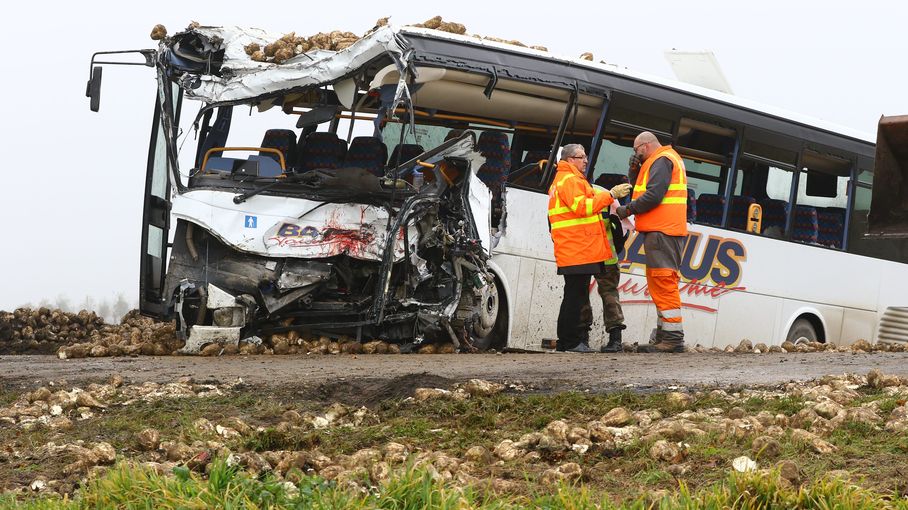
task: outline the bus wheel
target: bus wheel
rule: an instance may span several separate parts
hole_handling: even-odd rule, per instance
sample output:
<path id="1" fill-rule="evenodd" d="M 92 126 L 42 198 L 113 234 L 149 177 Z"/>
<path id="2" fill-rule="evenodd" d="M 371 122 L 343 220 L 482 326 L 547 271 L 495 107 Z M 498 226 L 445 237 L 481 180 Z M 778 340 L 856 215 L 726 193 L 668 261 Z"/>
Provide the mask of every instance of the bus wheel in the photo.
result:
<path id="1" fill-rule="evenodd" d="M 810 342 L 814 342 L 818 341 L 818 336 L 816 330 L 811 321 L 802 317 L 795 320 L 790 329 L 786 338 L 787 341 L 794 343 L 803 338 Z"/>
<path id="2" fill-rule="evenodd" d="M 500 350 L 505 347 L 508 324 L 508 309 L 505 295 L 497 278 L 496 278 L 493 285 L 489 286 L 482 294 L 479 313 L 480 319 L 474 324 L 471 341 L 474 348 L 479 351 L 486 351 L 490 349 Z"/>

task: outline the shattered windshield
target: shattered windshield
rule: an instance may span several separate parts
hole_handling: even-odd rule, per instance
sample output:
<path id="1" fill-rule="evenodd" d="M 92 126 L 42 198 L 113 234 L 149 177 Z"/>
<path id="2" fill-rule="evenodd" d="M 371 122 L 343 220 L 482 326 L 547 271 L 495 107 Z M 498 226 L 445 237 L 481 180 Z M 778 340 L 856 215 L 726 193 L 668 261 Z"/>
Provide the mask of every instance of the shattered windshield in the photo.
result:
<path id="1" fill-rule="evenodd" d="M 374 132 L 373 121 L 354 123 L 333 107 L 327 116 L 316 108 L 300 108 L 276 105 L 266 108 L 244 105 L 209 108 L 197 117 L 196 125 L 185 126 L 186 133 L 195 136 L 195 148 L 183 142 L 180 158 L 186 185 L 192 188 L 218 188 L 292 190 L 314 193 L 335 191 L 349 194 L 378 194 L 396 192 L 404 195 L 413 191 L 410 181 L 385 178 L 389 168 L 389 149 L 382 139 L 372 136 Z M 314 114 L 331 119 L 321 124 L 297 126 Z"/>

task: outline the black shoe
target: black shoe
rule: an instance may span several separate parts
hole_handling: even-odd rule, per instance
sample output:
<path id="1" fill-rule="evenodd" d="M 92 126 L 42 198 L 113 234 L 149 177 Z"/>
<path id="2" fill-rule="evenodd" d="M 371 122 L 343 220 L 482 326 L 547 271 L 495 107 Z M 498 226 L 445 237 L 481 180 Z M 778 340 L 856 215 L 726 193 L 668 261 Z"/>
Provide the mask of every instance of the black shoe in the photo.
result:
<path id="1" fill-rule="evenodd" d="M 605 353 L 615 353 L 623 351 L 621 330 L 620 328 L 616 328 L 609 331 L 609 339 L 606 345 L 600 346 L 600 352 Z"/>
<path id="2" fill-rule="evenodd" d="M 680 353 L 687 352 L 684 343 L 677 344 L 663 341 L 657 344 L 642 345 L 638 346 L 637 352 L 644 353 Z"/>
<path id="3" fill-rule="evenodd" d="M 592 353 L 597 352 L 590 348 L 587 342 L 581 342 L 576 346 L 572 348 L 567 350 L 566 352 L 581 353 Z"/>

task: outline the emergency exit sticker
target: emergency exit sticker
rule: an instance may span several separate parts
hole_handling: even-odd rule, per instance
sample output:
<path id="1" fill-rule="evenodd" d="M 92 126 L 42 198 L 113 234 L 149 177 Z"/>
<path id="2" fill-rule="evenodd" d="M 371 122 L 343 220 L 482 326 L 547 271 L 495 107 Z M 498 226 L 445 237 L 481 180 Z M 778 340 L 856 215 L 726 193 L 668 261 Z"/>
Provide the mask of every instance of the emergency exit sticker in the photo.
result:
<path id="1" fill-rule="evenodd" d="M 257 226 L 257 216 L 246 215 L 245 218 L 245 227 L 248 228 L 256 228 Z"/>

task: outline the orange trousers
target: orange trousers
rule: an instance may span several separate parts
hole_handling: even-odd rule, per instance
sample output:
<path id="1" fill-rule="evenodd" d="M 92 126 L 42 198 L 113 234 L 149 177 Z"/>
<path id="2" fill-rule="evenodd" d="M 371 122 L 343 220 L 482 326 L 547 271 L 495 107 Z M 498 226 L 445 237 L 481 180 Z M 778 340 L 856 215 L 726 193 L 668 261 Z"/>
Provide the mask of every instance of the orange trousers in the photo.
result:
<path id="1" fill-rule="evenodd" d="M 649 291 L 657 309 L 658 315 L 657 325 L 665 332 L 682 332 L 681 300 L 679 290 L 679 273 L 673 269 L 663 268 L 646 268 L 646 274 Z"/>

